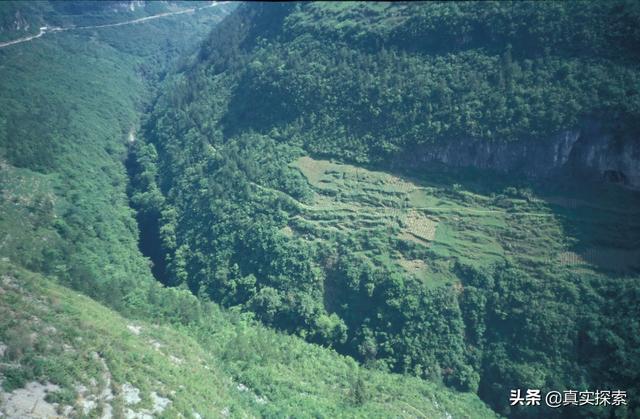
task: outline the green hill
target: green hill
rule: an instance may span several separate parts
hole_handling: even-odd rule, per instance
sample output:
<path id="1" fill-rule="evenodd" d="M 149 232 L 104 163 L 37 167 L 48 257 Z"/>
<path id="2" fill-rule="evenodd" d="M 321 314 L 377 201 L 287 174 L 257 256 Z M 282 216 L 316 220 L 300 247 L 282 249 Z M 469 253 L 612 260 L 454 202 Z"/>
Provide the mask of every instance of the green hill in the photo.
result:
<path id="1" fill-rule="evenodd" d="M 159 189 L 153 189 L 153 151 L 141 138 L 139 127 L 163 83 L 197 57 L 198 43 L 234 5 L 223 5 L 128 25 L 51 32 L 32 40 L 0 48 L 0 287 L 0 413 L 9 417 L 126 417 L 135 414 L 168 417 L 490 417 L 496 416 L 475 394 L 455 391 L 433 381 L 367 368 L 327 347 L 269 329 L 242 310 L 221 308 L 203 293 L 197 297 L 184 287 L 167 288 L 153 278 L 151 264 L 138 247 L 146 251 L 154 205 L 163 205 L 163 215 L 170 217 Z M 115 23 L 202 5 L 186 2 L 154 3 L 130 11 L 128 2 L 17 2 L 0 4 L 4 42 L 33 33 L 12 27 L 17 10 L 31 25 L 91 26 Z M 324 316 L 325 329 L 331 331 L 336 316 Z M 156 259 L 155 272 L 163 264 Z M 140 193 L 145 181 L 150 188 Z"/>
<path id="2" fill-rule="evenodd" d="M 639 414 L 640 284 L 639 162 L 640 72 L 637 49 L 640 12 L 637 1 L 584 2 L 308 3 L 77 2 L 5 2 L 0 4 L 0 343 L 1 412 L 10 417 L 38 416 L 289 417 L 480 417 L 582 417 L 633 418 Z M 623 390 L 630 394 L 627 406 L 510 407 L 512 389 L 552 391 Z M 16 44 L 6 42 L 40 34 Z"/>
<path id="3" fill-rule="evenodd" d="M 216 26 L 189 65 L 174 74 L 144 123 L 143 142 L 136 143 L 132 201 L 146 227 L 142 239 L 154 245 L 156 276 L 167 285 L 183 285 L 224 305 L 255 314 L 262 322 L 355 357 L 368 367 L 411 374 L 477 394 L 500 413 L 516 417 L 632 417 L 637 414 L 638 352 L 638 237 L 638 192 L 601 182 L 591 183 L 591 175 L 637 187 L 637 130 L 640 77 L 636 49 L 639 8 L 632 2 L 463 2 L 435 3 L 245 4 Z M 547 409 L 510 408 L 507 395 L 513 388 L 552 390 L 625 388 L 631 396 L 629 406 Z M 524 169 L 506 172 L 505 161 Z M 475 149 L 481 158 L 461 159 Z"/>

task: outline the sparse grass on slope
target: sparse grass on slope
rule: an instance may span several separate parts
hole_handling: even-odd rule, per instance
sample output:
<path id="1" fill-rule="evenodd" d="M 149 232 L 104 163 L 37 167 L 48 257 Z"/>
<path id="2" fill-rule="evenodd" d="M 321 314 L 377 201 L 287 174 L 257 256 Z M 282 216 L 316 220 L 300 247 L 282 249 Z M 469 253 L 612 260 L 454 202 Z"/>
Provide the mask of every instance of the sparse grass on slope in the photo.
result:
<path id="1" fill-rule="evenodd" d="M 55 384 L 58 388 L 49 392 L 45 399 L 67 416 L 85 414 L 89 417 L 98 417 L 109 410 L 116 416 L 131 412 L 161 414 L 165 417 L 193 417 L 197 413 L 207 418 L 227 416 L 300 417 L 466 417 L 495 417 L 474 395 L 458 393 L 415 378 L 366 370 L 358 367 L 355 362 L 330 350 L 306 343 L 300 339 L 271 331 L 241 316 L 223 313 L 211 304 L 205 327 L 182 328 L 142 321 L 131 321 L 88 298 L 57 284 L 53 281 L 2 261 L 0 267 L 0 341 L 5 348 L 0 363 L 0 373 L 7 401 L 19 389 L 33 381 Z M 0 409 L 14 408 L 13 400 Z"/>

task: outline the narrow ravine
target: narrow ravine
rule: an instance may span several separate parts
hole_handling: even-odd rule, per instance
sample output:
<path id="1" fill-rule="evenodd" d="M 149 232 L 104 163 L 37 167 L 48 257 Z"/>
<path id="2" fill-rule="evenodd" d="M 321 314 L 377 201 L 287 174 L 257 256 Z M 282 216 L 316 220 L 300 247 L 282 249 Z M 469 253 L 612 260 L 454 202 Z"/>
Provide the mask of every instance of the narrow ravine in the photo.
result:
<path id="1" fill-rule="evenodd" d="M 127 139 L 129 147 L 127 157 L 124 163 L 129 183 L 127 191 L 130 206 L 135 211 L 138 230 L 138 248 L 143 255 L 151 261 L 151 270 L 152 274 L 156 280 L 165 285 L 170 285 L 165 255 L 160 234 L 160 219 L 161 215 L 158 211 L 148 210 L 136 207 L 132 199 L 133 191 L 133 185 L 136 177 L 143 171 L 138 163 L 134 152 L 135 136 L 132 129 L 130 132 Z"/>

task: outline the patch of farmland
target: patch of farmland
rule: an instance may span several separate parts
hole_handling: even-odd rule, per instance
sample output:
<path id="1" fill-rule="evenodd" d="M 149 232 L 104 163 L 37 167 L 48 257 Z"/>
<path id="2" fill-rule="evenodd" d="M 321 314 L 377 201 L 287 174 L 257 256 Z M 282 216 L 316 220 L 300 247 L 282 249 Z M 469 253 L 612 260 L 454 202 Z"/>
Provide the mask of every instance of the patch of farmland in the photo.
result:
<path id="1" fill-rule="evenodd" d="M 434 241 L 438 222 L 416 211 L 408 211 L 404 219 L 404 227 L 403 232 L 407 233 L 416 237 L 421 240 L 429 242 Z"/>
<path id="2" fill-rule="evenodd" d="M 301 172 L 315 191 L 314 199 L 309 203 L 299 203 L 300 211 L 289 223 L 296 236 L 315 243 L 341 241 L 354 243 L 369 257 L 389 260 L 413 276 L 450 278 L 452 274 L 447 267 L 434 268 L 438 263 L 459 261 L 476 265 L 487 266 L 506 259 L 537 275 L 544 265 L 550 272 L 561 268 L 634 272 L 640 270 L 640 250 L 636 250 L 640 226 L 632 214 L 638 201 L 627 193 L 609 192 L 613 198 L 609 207 L 604 208 L 589 204 L 595 200 L 589 194 L 578 191 L 558 192 L 550 200 L 539 197 L 552 195 L 541 189 L 541 196 L 533 193 L 526 200 L 503 193 L 505 186 L 497 182 L 494 189 L 474 190 L 457 183 L 455 178 L 436 177 L 432 182 L 428 175 L 417 180 L 402 178 L 391 174 L 331 161 L 303 157 L 290 164 Z M 611 243 L 621 243 L 620 248 L 614 248 Z M 428 269 L 419 269 L 423 262 Z"/>

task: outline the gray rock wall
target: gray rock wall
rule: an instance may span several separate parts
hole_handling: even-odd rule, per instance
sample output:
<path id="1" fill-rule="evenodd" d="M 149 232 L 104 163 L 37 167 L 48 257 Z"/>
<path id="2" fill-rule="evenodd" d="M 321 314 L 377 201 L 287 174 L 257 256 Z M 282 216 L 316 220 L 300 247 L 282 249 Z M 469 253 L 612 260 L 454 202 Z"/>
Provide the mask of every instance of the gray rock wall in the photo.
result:
<path id="1" fill-rule="evenodd" d="M 418 168 L 434 162 L 441 163 L 451 167 L 469 167 L 493 170 L 501 172 L 523 174 L 530 177 L 546 177 L 562 172 L 592 176 L 603 180 L 623 184 L 629 188 L 640 189 L 640 138 L 636 135 L 617 135 L 603 129 L 598 123 L 582 123 L 579 129 L 565 131 L 546 139 L 521 141 L 502 142 L 463 138 L 440 144 L 426 144 L 415 147 L 410 154 L 399 156 L 399 161 L 394 162 Z"/>

